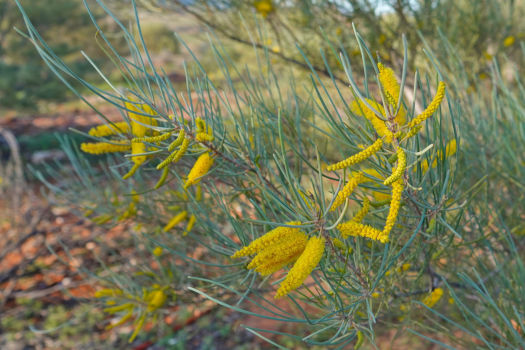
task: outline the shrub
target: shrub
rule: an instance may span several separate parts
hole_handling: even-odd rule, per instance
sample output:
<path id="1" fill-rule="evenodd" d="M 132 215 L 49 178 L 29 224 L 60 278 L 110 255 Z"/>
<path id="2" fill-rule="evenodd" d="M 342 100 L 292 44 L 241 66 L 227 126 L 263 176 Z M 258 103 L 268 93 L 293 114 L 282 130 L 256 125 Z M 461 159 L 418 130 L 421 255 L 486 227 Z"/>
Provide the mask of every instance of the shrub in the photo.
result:
<path id="1" fill-rule="evenodd" d="M 442 64 L 428 48 L 426 62 L 410 77 L 407 56 L 401 68 L 394 70 L 373 56 L 358 31 L 354 32 L 360 52 L 362 73 L 352 70 L 348 52 L 341 48 L 335 67 L 343 71 L 351 89 L 312 70 L 309 74 L 277 74 L 267 50 L 256 51 L 257 67 L 244 69 L 236 65 L 217 41 L 211 41 L 212 52 L 225 78 L 219 84 L 210 79 L 197 60 L 187 67 L 187 92 L 177 91 L 151 62 L 141 37 L 137 39 L 121 26 L 132 53 L 130 59 L 111 49 L 112 59 L 120 66 L 128 84 L 118 89 L 109 83 L 106 91 L 77 78 L 38 36 L 38 32 L 21 8 L 31 38 L 43 60 L 73 89 L 81 85 L 120 110 L 122 121 L 107 122 L 88 131 L 79 149 L 86 153 L 103 154 L 96 164 L 86 158 L 75 144 L 63 137 L 62 144 L 71 161 L 71 168 L 51 166 L 38 176 L 64 200 L 73 203 L 96 223 L 108 225 L 127 219 L 137 223 L 129 239 L 118 246 L 136 250 L 136 265 L 119 260 L 99 274 L 103 287 L 94 296 L 116 320 L 110 327 L 133 321 L 132 341 L 148 321 L 162 323 L 159 317 L 170 306 L 207 299 L 238 312 L 302 326 L 289 336 L 311 345 L 343 347 L 353 342 L 357 348 L 366 339 L 373 343 L 380 326 L 403 329 L 443 346 L 446 336 L 452 345 L 467 347 L 512 348 L 523 346 L 525 272 L 519 247 L 523 239 L 510 233 L 519 233 L 524 197 L 512 191 L 523 189 L 523 142 L 524 111 L 519 81 L 515 90 L 505 85 L 494 61 L 491 83 L 472 79 L 455 56 Z M 277 345 L 261 332 L 278 335 L 278 331 L 246 327 L 251 332 Z M 333 76 L 333 67 L 326 61 L 327 76 Z M 303 53 L 304 65 L 311 66 L 308 55 Z M 406 55 L 408 42 L 400 39 Z M 110 50 L 113 44 L 103 35 Z"/>

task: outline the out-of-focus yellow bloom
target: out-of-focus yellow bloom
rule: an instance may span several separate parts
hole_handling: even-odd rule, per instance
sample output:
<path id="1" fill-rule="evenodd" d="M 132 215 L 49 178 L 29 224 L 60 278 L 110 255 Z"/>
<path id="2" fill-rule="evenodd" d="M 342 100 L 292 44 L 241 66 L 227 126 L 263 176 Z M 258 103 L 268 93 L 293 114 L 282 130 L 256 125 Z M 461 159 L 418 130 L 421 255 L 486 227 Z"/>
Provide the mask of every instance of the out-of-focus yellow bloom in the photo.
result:
<path id="1" fill-rule="evenodd" d="M 160 257 L 162 255 L 163 251 L 162 247 L 156 247 L 153 251 L 153 255 L 158 256 L 156 257 Z"/>
<path id="2" fill-rule="evenodd" d="M 182 211 L 173 217 L 170 221 L 163 229 L 163 231 L 167 232 L 168 231 L 181 222 L 186 219 L 187 215 L 187 211 Z"/>
<path id="3" fill-rule="evenodd" d="M 96 137 L 103 137 L 110 136 L 114 135 L 118 133 L 126 133 L 130 130 L 128 122 L 118 122 L 111 124 L 102 124 L 91 128 L 88 132 L 89 135 Z"/>
<path id="4" fill-rule="evenodd" d="M 201 155 L 196 161 L 189 173 L 184 188 L 186 189 L 190 186 L 199 182 L 202 176 L 206 174 L 214 163 L 214 160 L 207 151 Z"/>
<path id="5" fill-rule="evenodd" d="M 353 221 L 357 222 L 361 222 L 364 218 L 368 212 L 370 207 L 370 202 L 368 198 L 366 196 L 363 200 L 363 203 L 361 208 L 352 219 Z"/>
<path id="6" fill-rule="evenodd" d="M 274 9 L 273 2 L 270 0 L 258 0 L 253 2 L 256 11 L 260 14 L 265 18 L 272 12 L 273 12 L 275 8 Z"/>
<path id="7" fill-rule="evenodd" d="M 424 298 L 423 297 L 422 303 L 428 307 L 431 308 L 440 300 L 443 294 L 443 289 L 441 288 L 435 288 L 431 293 Z"/>
<path id="8" fill-rule="evenodd" d="M 447 158 L 453 156 L 457 151 L 457 143 L 455 139 L 454 139 L 447 143 L 447 144 L 445 148 L 445 157 Z M 441 150 L 438 150 L 437 155 L 434 159 L 432 163 L 432 168 L 436 168 L 438 160 L 441 160 L 445 159 Z M 421 162 L 421 166 L 422 172 L 423 174 L 427 172 L 429 168 L 427 159 L 425 159 Z M 414 172 L 418 169 L 414 168 L 413 170 Z"/>
<path id="9" fill-rule="evenodd" d="M 124 141 L 116 140 L 118 141 L 112 141 L 112 143 L 105 142 L 89 143 L 81 143 L 80 147 L 83 152 L 93 154 L 99 154 L 119 152 L 125 152 L 131 149 L 131 147 L 128 142 Z"/>
<path id="10" fill-rule="evenodd" d="M 325 245 L 325 239 L 321 237 L 311 237 L 308 241 L 304 250 L 292 267 L 276 293 L 275 298 L 278 299 L 286 295 L 293 290 L 297 289 L 311 273 L 319 263 L 324 253 Z"/>
<path id="11" fill-rule="evenodd" d="M 504 47 L 509 47 L 513 45 L 515 43 L 516 39 L 513 35 L 510 35 L 505 38 L 503 42 Z"/>
<path id="12" fill-rule="evenodd" d="M 196 221 L 196 216 L 192 214 L 189 219 L 185 230 L 183 234 L 183 236 L 186 236 L 192 229 Z"/>

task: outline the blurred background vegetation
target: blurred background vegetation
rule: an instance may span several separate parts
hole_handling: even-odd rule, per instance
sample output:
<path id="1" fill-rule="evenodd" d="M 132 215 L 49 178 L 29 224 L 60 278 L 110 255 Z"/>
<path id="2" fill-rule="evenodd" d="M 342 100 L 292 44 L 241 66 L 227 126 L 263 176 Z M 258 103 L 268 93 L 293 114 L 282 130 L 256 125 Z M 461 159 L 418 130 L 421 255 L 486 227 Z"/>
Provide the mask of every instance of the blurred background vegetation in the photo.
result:
<path id="1" fill-rule="evenodd" d="M 495 213 L 478 221 L 471 219 L 466 227 L 471 231 L 481 228 L 498 242 L 505 242 L 504 235 L 496 236 L 496 228 L 502 225 L 519 240 L 525 232 L 523 207 L 525 192 L 523 156 L 515 155 L 523 144 L 525 90 L 519 78 L 524 75 L 525 2 L 509 0 L 464 0 L 324 1 L 302 0 L 268 1 L 216 0 L 212 1 L 140 0 L 138 4 L 142 23 L 142 33 L 156 64 L 162 67 L 176 88 L 185 89 L 185 62 L 191 67 L 191 57 L 173 35 L 176 31 L 199 58 L 209 76 L 220 84 L 223 77 L 210 52 L 209 37 L 217 36 L 238 67 L 254 67 L 256 63 L 253 46 L 270 57 L 275 70 L 284 75 L 294 76 L 298 82 L 308 81 L 312 65 L 324 79 L 330 80 L 330 67 L 342 84 L 347 84 L 337 59 L 340 50 L 347 50 L 360 73 L 361 53 L 354 37 L 353 24 L 357 27 L 373 53 L 399 72 L 404 61 L 400 33 L 405 33 L 408 45 L 408 70 L 428 69 L 433 64 L 426 56 L 431 50 L 462 104 L 462 138 L 470 141 L 460 146 L 467 157 L 460 157 L 458 166 L 464 170 L 458 184 L 474 190 L 470 195 L 481 203 L 465 216 L 472 218 L 481 212 Z M 77 348 L 79 341 L 86 348 L 127 348 L 128 331 L 106 331 L 100 324 L 103 314 L 85 303 L 93 292 L 80 282 L 79 264 L 98 266 L 100 259 L 109 264 L 115 257 L 103 247 L 123 237 L 133 223 L 122 224 L 108 231 L 62 206 L 51 205 L 25 165 L 38 169 L 42 160 L 58 160 L 65 158 L 53 133 L 72 127 L 85 130 L 99 121 L 47 67 L 30 42 L 12 28 L 24 30 L 25 26 L 13 0 L 0 0 L 0 127 L 5 131 L 0 138 L 0 190 L 1 198 L 0 231 L 7 239 L 0 247 L 0 290 L 0 348 L 21 349 L 26 345 L 37 348 Z M 81 49 L 118 85 L 125 83 L 117 67 L 111 62 L 82 2 L 78 0 L 21 0 L 22 4 L 36 27 L 52 48 L 80 77 L 96 85 L 104 82 L 83 55 Z M 189 304 L 180 313 L 186 316 L 181 324 L 167 323 L 173 331 L 158 337 L 155 344 L 161 348 L 265 348 L 264 342 L 237 326 L 254 321 L 211 306 L 198 312 Z M 419 337 L 399 334 L 386 328 L 378 330 L 378 348 L 442 348 Z M 95 16 L 120 53 L 129 55 L 127 44 L 113 21 L 98 6 L 92 6 Z M 106 4 L 133 30 L 133 14 L 128 0 L 107 0 Z M 523 278 L 523 267 L 517 263 L 502 274 L 496 274 L 494 284 L 504 285 Z M 514 312 L 513 305 L 504 302 L 524 297 L 502 293 L 497 296 L 507 314 Z M 502 243 L 501 254 L 495 260 L 519 256 L 523 253 Z M 62 244 L 79 248 L 73 260 Z M 459 310 L 476 331 L 477 319 Z M 301 349 L 301 344 L 288 339 L 283 345 Z M 481 291 L 474 298 L 488 303 L 489 297 Z M 130 248 L 121 259 L 132 259 L 135 252 Z M 102 106 L 101 100 L 93 99 L 95 105 Z M 433 333 L 438 340 L 445 336 Z M 487 139 L 493 147 L 486 149 Z M 17 140 L 14 144 L 7 131 Z"/>

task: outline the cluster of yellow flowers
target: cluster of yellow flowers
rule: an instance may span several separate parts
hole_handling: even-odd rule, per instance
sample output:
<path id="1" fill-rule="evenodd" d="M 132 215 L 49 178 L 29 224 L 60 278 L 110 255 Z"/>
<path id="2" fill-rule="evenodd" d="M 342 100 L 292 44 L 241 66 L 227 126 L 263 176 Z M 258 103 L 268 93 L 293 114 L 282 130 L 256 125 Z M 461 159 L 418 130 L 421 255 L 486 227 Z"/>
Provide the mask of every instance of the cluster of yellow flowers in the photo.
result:
<path id="1" fill-rule="evenodd" d="M 348 222 L 342 223 L 337 226 L 344 238 L 351 236 L 362 236 L 385 243 L 389 241 L 389 235 L 394 226 L 398 216 L 405 182 L 404 176 L 407 164 L 406 154 L 400 143 L 420 131 L 422 122 L 431 117 L 438 108 L 445 95 L 445 84 L 440 82 L 435 96 L 427 108 L 420 114 L 409 122 L 406 122 L 406 112 L 402 105 L 398 106 L 400 94 L 400 87 L 392 69 L 384 67 L 380 62 L 378 66 L 379 72 L 378 76 L 384 98 L 385 106 L 369 99 L 354 101 L 352 108 L 353 112 L 364 117 L 369 120 L 379 137 L 372 145 L 342 161 L 336 163 L 327 167 L 327 171 L 336 171 L 362 162 L 373 156 L 387 145 L 392 145 L 397 159 L 397 163 L 390 176 L 383 181 L 383 185 L 391 186 L 390 209 L 384 226 L 382 230 L 361 223 L 368 209 L 364 202 L 362 211 Z M 363 173 L 369 174 L 375 177 L 379 177 L 377 171 L 370 169 L 352 176 L 348 182 L 338 194 L 330 210 L 334 210 L 344 202 L 357 187 L 361 183 L 369 180 L 364 178 Z"/>
<path id="2" fill-rule="evenodd" d="M 281 284 L 275 295 L 276 299 L 280 298 L 301 286 L 304 281 L 319 263 L 323 255 L 325 247 L 325 238 L 313 236 L 309 238 L 298 228 L 292 226 L 297 226 L 302 223 L 294 221 L 286 224 L 290 226 L 280 226 L 268 232 L 264 235 L 251 242 L 248 246 L 242 248 L 232 255 L 232 258 L 238 258 L 254 254 L 257 254 L 247 267 L 255 270 L 264 276 L 269 275 L 294 262 L 294 264 Z"/>
<path id="3" fill-rule="evenodd" d="M 119 315 L 120 319 L 106 328 L 109 329 L 119 326 L 125 323 L 135 315 L 135 319 L 133 323 L 135 328 L 129 340 L 130 344 L 134 340 L 142 328 L 147 318 L 154 316 L 156 311 L 165 305 L 168 297 L 167 291 L 169 287 L 162 287 L 154 283 L 149 289 L 143 288 L 141 296 L 135 296 L 129 293 L 124 293 L 121 289 L 115 288 L 108 288 L 100 290 L 94 293 L 95 298 L 101 299 L 105 299 L 106 308 L 103 310 L 110 314 Z"/>

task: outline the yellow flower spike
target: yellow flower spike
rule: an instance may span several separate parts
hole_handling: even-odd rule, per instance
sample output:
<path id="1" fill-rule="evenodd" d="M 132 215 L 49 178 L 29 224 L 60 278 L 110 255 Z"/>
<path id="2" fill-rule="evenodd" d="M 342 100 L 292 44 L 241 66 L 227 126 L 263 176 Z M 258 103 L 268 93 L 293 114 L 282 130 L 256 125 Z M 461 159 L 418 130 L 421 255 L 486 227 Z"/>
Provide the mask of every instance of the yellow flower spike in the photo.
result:
<path id="1" fill-rule="evenodd" d="M 89 135 L 96 137 L 103 137 L 115 135 L 119 133 L 125 133 L 129 132 L 129 124 L 126 122 L 118 122 L 111 124 L 102 124 L 91 128 L 88 132 Z"/>
<path id="2" fill-rule="evenodd" d="M 153 126 L 157 126 L 157 121 L 153 118 L 141 114 L 148 114 L 152 115 L 156 114 L 148 105 L 144 104 L 141 105 L 142 109 L 140 109 L 134 104 L 129 102 L 125 102 L 125 107 L 129 110 L 128 113 L 131 120 L 131 126 L 132 134 L 136 137 L 144 137 L 150 129 L 147 125 Z"/>
<path id="3" fill-rule="evenodd" d="M 328 171 L 333 171 L 345 168 L 363 161 L 369 158 L 380 150 L 383 144 L 382 139 L 377 139 L 372 145 L 360 152 L 344 160 L 329 166 L 327 168 Z"/>
<path id="4" fill-rule="evenodd" d="M 298 232 L 299 228 L 295 227 L 279 226 L 268 232 L 264 235 L 258 238 L 251 242 L 248 246 L 244 247 L 231 256 L 231 258 L 237 258 L 247 256 L 255 253 L 260 251 L 264 248 L 280 241 L 284 237 L 294 232 Z M 299 225 L 302 223 L 299 221 L 292 221 L 285 224 L 292 226 Z"/>
<path id="5" fill-rule="evenodd" d="M 185 184 L 183 189 L 187 189 L 190 186 L 199 182 L 202 177 L 207 173 L 213 164 L 214 160 L 207 151 L 206 153 L 199 156 L 189 173 Z"/>
<path id="6" fill-rule="evenodd" d="M 263 18 L 266 18 L 270 13 L 274 11 L 274 9 L 273 4 L 271 0 L 257 0 L 253 2 L 255 9 L 258 13 L 262 15 Z"/>
<path id="7" fill-rule="evenodd" d="M 368 212 L 370 207 L 370 201 L 366 196 L 363 200 L 362 208 L 358 211 L 358 213 L 351 219 L 355 222 L 361 222 L 364 218 Z"/>
<path id="8" fill-rule="evenodd" d="M 146 314 L 144 311 L 135 322 L 134 324 L 135 326 L 134 332 L 132 334 L 129 340 L 129 343 L 132 343 L 139 333 L 143 326 L 146 318 Z"/>
<path id="9" fill-rule="evenodd" d="M 196 221 L 196 216 L 192 214 L 189 219 L 185 230 L 183 234 L 183 236 L 185 236 L 190 232 L 194 225 Z"/>
<path id="10" fill-rule="evenodd" d="M 177 147 L 182 144 L 182 143 L 185 139 L 185 133 L 184 129 L 181 129 L 177 137 L 168 147 L 168 151 L 172 151 Z"/>
<path id="11" fill-rule="evenodd" d="M 350 196 L 358 185 L 364 181 L 363 173 L 359 172 L 352 175 L 348 182 L 338 193 L 334 201 L 330 211 L 334 211 L 338 207 L 344 203 L 346 199 Z"/>
<path id="12" fill-rule="evenodd" d="M 278 299 L 284 296 L 301 286 L 304 281 L 311 273 L 319 263 L 324 253 L 325 245 L 325 239 L 321 237 L 311 237 L 308 241 L 304 250 L 288 273 L 285 279 L 281 284 L 275 295 L 275 299 Z"/>
<path id="13" fill-rule="evenodd" d="M 153 255 L 157 256 L 155 257 L 160 257 L 162 255 L 163 251 L 162 247 L 156 247 L 153 251 Z"/>
<path id="14" fill-rule="evenodd" d="M 131 149 L 131 147 L 129 143 L 125 141 L 113 141 L 113 143 L 102 142 L 92 143 L 81 143 L 80 147 L 83 152 L 91 154 L 101 154 L 119 152 L 125 152 Z"/>
<path id="15" fill-rule="evenodd" d="M 162 174 L 158 181 L 154 187 L 154 189 L 157 189 L 161 187 L 165 182 L 169 173 L 169 167 L 164 167 L 163 170 Z"/>
<path id="16" fill-rule="evenodd" d="M 133 316 L 133 310 L 129 310 L 121 319 L 116 322 L 112 324 L 107 325 L 105 329 L 108 330 L 109 330 L 122 325 Z"/>
<path id="17" fill-rule="evenodd" d="M 380 230 L 377 229 L 368 225 L 364 225 L 353 220 L 351 220 L 344 223 L 338 224 L 337 228 L 341 233 L 344 239 L 350 236 L 358 236 L 365 237 L 370 239 L 377 240 L 383 243 L 386 243 L 388 239 L 383 237 Z"/>
<path id="18" fill-rule="evenodd" d="M 410 129 L 415 127 L 423 122 L 434 114 L 434 113 L 439 107 L 445 95 L 446 85 L 442 80 L 438 85 L 438 88 L 436 94 L 431 102 L 428 106 L 422 113 L 412 120 L 407 124 Z"/>
<path id="19" fill-rule="evenodd" d="M 157 165 L 157 170 L 164 168 L 169 164 L 178 162 L 184 155 L 189 147 L 190 141 L 188 138 L 184 138 L 181 145 L 179 149 L 175 151 L 167 157 L 164 161 Z"/>
<path id="20" fill-rule="evenodd" d="M 272 274 L 290 264 L 295 262 L 299 257 L 301 255 L 302 251 L 298 251 L 295 255 L 291 256 L 287 259 L 276 262 L 273 261 L 263 265 L 257 267 L 255 271 L 259 273 L 262 277 L 268 276 Z"/>
<path id="21" fill-rule="evenodd" d="M 398 216 L 399 210 L 401 203 L 401 199 L 404 186 L 403 185 L 402 178 L 393 183 L 392 188 L 392 199 L 391 199 L 389 212 L 382 233 L 381 231 L 381 236 L 388 238 L 388 236 L 394 226 Z"/>
<path id="22" fill-rule="evenodd" d="M 397 155 L 398 159 L 396 168 L 394 170 L 391 176 L 390 176 L 384 181 L 384 185 L 390 185 L 396 181 L 401 178 L 402 174 L 403 175 L 406 168 L 406 155 L 404 151 L 401 147 L 398 147 L 397 151 Z"/>
<path id="23" fill-rule="evenodd" d="M 291 232 L 279 241 L 263 249 L 247 266 L 248 269 L 254 269 L 261 266 L 280 263 L 296 255 L 301 253 L 304 249 L 309 238 L 304 233 L 299 230 Z"/>
<path id="24" fill-rule="evenodd" d="M 138 168 L 147 160 L 146 156 L 141 154 L 146 152 L 146 145 L 142 143 L 132 143 L 132 155 L 131 160 L 135 163 L 128 173 L 123 176 L 124 181 L 136 173 L 135 172 L 139 169 Z"/>
<path id="25" fill-rule="evenodd" d="M 94 293 L 94 297 L 96 298 L 113 297 L 120 296 L 124 293 L 119 289 L 114 289 L 106 288 L 97 291 Z"/>
<path id="26" fill-rule="evenodd" d="M 173 217 L 170 221 L 163 229 L 164 233 L 168 231 L 181 222 L 186 219 L 188 213 L 186 212 L 188 211 L 182 211 Z"/>
<path id="27" fill-rule="evenodd" d="M 196 127 L 197 133 L 201 133 L 202 132 L 206 133 L 207 131 L 205 121 L 201 118 L 197 117 L 195 120 Z"/>
<path id="28" fill-rule="evenodd" d="M 206 141 L 210 142 L 214 140 L 214 136 L 208 134 L 204 132 L 200 132 L 196 134 L 195 140 L 199 142 L 206 142 Z"/>
<path id="29" fill-rule="evenodd" d="M 375 130 L 379 136 L 384 137 L 387 142 L 392 142 L 393 138 L 393 134 L 388 128 L 385 122 L 378 117 L 363 101 L 359 100 L 354 100 L 351 105 L 351 110 L 354 114 L 363 116 L 370 121 Z M 386 116 L 383 106 L 375 101 L 369 99 L 365 99 L 367 103 L 371 106 L 377 111 L 384 117 Z"/>
<path id="30" fill-rule="evenodd" d="M 400 86 L 395 76 L 394 71 L 390 68 L 386 68 L 382 63 L 378 63 L 379 74 L 378 78 L 384 90 L 388 103 L 395 108 L 397 108 L 397 102 L 399 98 L 400 92 Z"/>
<path id="31" fill-rule="evenodd" d="M 172 132 L 168 132 L 157 136 L 141 137 L 137 137 L 132 139 L 131 141 L 132 143 L 145 142 L 153 143 L 158 142 L 164 141 L 170 138 L 172 134 Z"/>
<path id="32" fill-rule="evenodd" d="M 121 305 L 105 308 L 103 310 L 104 312 L 112 314 L 122 311 L 129 310 L 134 308 L 134 304 L 132 303 L 126 303 Z"/>
<path id="33" fill-rule="evenodd" d="M 443 289 L 441 288 L 435 288 L 434 290 L 430 292 L 431 293 L 424 298 L 423 297 L 422 303 L 428 307 L 431 308 L 440 300 L 443 294 Z"/>

